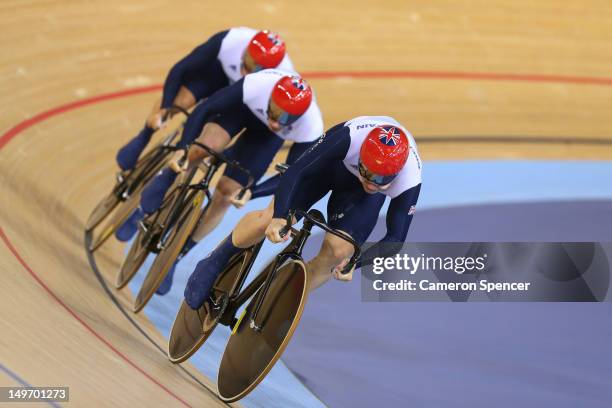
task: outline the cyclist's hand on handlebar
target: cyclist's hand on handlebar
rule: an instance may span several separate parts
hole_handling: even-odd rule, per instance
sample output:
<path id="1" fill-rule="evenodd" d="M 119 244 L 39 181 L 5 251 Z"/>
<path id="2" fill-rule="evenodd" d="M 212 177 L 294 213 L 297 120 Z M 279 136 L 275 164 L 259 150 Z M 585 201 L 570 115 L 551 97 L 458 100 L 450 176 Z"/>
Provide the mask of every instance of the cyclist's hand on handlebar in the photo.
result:
<path id="1" fill-rule="evenodd" d="M 251 189 L 247 189 L 241 198 L 237 198 L 242 190 L 238 190 L 233 196 L 230 200 L 232 204 L 233 205 L 237 208 L 239 209 L 243 207 L 250 199 L 252 195 Z"/>
<path id="2" fill-rule="evenodd" d="M 185 171 L 187 169 L 188 165 L 188 160 L 185 160 L 183 164 L 181 165 L 180 161 L 184 156 L 185 154 L 183 150 L 177 150 L 172 156 L 169 161 L 168 166 L 176 173 L 181 173 Z"/>
<path id="3" fill-rule="evenodd" d="M 272 220 L 266 229 L 265 234 L 268 240 L 274 243 L 278 243 L 286 241 L 290 238 L 291 233 L 287 233 L 283 238 L 280 234 L 280 230 L 287 225 L 287 220 L 283 218 L 273 218 Z"/>
<path id="4" fill-rule="evenodd" d="M 349 258 L 345 258 L 340 264 L 333 268 L 332 269 L 332 276 L 336 279 L 340 281 L 351 281 L 353 276 L 353 273 L 355 269 L 354 265 L 351 270 L 348 273 L 344 274 L 341 273 L 342 269 L 348 264 L 349 260 Z"/>
<path id="5" fill-rule="evenodd" d="M 164 120 L 166 116 L 167 112 L 167 110 L 165 109 L 160 109 L 160 110 L 156 112 L 151 114 L 147 119 L 147 126 L 153 129 L 159 129 L 165 126 L 165 122 Z"/>

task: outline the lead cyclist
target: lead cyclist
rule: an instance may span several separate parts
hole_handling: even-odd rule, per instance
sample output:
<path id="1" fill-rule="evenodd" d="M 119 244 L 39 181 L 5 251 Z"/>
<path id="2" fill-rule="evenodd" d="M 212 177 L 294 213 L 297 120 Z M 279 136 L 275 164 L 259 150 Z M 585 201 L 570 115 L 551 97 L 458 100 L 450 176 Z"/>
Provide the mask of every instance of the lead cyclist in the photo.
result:
<path id="1" fill-rule="evenodd" d="M 242 250 L 256 244 L 265 237 L 273 243 L 280 243 L 289 239 L 289 235 L 281 236 L 281 231 L 287 224 L 287 217 L 290 209 L 307 210 L 331 190 L 327 208 L 327 217 L 329 226 L 350 235 L 360 246 L 365 242 L 375 226 L 381 209 L 387 197 L 391 199 L 386 218 L 387 232 L 383 239 L 367 252 L 375 253 L 384 244 L 396 243 L 391 246 L 393 252 L 405 240 L 414 214 L 421 187 L 422 165 L 414 138 L 397 120 L 386 116 L 361 116 L 339 124 L 331 128 L 280 177 L 273 199 L 266 209 L 249 213 L 242 218 L 232 233 L 227 237 L 205 258 L 199 262 L 188 280 L 184 293 L 186 303 L 193 309 L 199 309 L 208 298 L 213 284 L 231 257 Z M 352 279 L 353 269 L 346 275 L 339 273 L 353 253 L 353 245 L 329 233 L 325 235 L 319 254 L 307 263 L 309 290 L 315 289 L 333 277 L 345 281 Z"/>

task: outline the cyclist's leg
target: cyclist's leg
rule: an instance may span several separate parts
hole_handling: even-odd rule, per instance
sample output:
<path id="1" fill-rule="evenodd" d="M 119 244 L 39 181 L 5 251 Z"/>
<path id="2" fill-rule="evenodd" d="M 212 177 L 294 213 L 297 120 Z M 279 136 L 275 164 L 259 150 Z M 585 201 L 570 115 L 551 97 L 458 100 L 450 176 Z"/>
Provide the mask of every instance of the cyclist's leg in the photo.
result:
<path id="1" fill-rule="evenodd" d="M 204 227 L 204 233 L 198 236 L 198 231 L 191 237 L 187 240 L 179 256 L 172 266 L 164 281 L 156 293 L 162 295 L 168 292 L 172 285 L 172 281 L 176 265 L 184 255 L 188 253 L 190 249 L 194 247 L 201 238 L 219 224 L 230 203 L 230 199 L 242 186 L 235 181 L 227 177 L 222 177 L 217 186 L 210 204 L 203 218 L 199 225 Z M 207 123 L 204 128 L 203 134 L 198 138 L 198 142 L 206 145 L 216 151 L 221 151 L 230 141 L 230 135 L 233 136 L 237 134 L 242 130 L 240 124 L 242 121 L 230 114 L 216 117 L 214 122 Z M 207 153 L 203 152 L 198 146 L 192 146 L 189 152 L 190 166 L 198 165 L 199 160 L 194 160 L 193 157 L 205 157 Z M 257 155 L 257 150 L 247 146 L 247 150 L 251 149 L 251 155 Z M 209 137 L 210 133 L 214 133 L 214 137 Z M 241 138 L 235 146 L 240 144 Z M 265 172 L 265 167 L 261 172 Z M 163 173 L 160 177 L 165 177 Z M 168 171 L 173 173 L 169 168 Z"/>
<path id="2" fill-rule="evenodd" d="M 163 200 L 165 194 L 176 178 L 177 174 L 171 168 L 167 167 L 161 171 L 159 175 L 154 178 L 142 192 L 141 203 L 142 210 L 147 214 L 151 214 L 159 209 Z M 217 124 L 212 122 L 206 124 L 203 129 L 201 134 L 198 138 L 199 142 L 208 146 L 215 150 L 220 151 L 228 144 L 231 139 L 230 134 L 223 128 Z M 199 163 L 190 163 L 190 165 L 196 165 Z"/>
<path id="3" fill-rule="evenodd" d="M 265 236 L 265 230 L 272 220 L 274 211 L 274 199 L 273 197 L 266 209 L 250 212 L 242 217 L 234 229 L 232 235 L 234 245 L 241 248 L 247 248 L 261 241 Z"/>
<path id="4" fill-rule="evenodd" d="M 264 174 L 283 142 L 281 138 L 274 135 L 250 132 L 248 130 L 239 137 L 236 143 L 224 152 L 227 158 L 235 161 L 250 172 L 255 181 L 259 180 Z M 240 189 L 248 183 L 248 177 L 238 169 L 227 166 L 224 173 L 215 190 L 209 207 L 202 221 L 194 234 L 194 239 L 198 242 L 218 225 L 231 204 L 231 200 Z"/>
<path id="5" fill-rule="evenodd" d="M 116 156 L 116 161 L 118 165 L 123 171 L 132 170 L 136 164 L 140 155 L 150 141 L 151 137 L 155 130 L 155 126 L 150 124 L 151 120 L 149 119 L 160 109 L 161 99 L 157 99 L 154 104 L 144 126 L 138 134 L 119 150 Z"/>
<path id="6" fill-rule="evenodd" d="M 368 194 L 361 190 L 350 190 L 345 191 L 333 191 L 328 203 L 328 223 L 331 227 L 342 231 L 349 235 L 360 245 L 366 240 L 374 228 L 377 221 L 379 212 L 385 200 L 385 196 L 381 194 Z M 325 237 L 318 255 L 307 263 L 307 270 L 309 274 L 309 290 L 313 290 L 325 283 L 331 276 L 331 270 L 353 254 L 353 246 L 349 243 L 334 235 L 327 233 Z"/>

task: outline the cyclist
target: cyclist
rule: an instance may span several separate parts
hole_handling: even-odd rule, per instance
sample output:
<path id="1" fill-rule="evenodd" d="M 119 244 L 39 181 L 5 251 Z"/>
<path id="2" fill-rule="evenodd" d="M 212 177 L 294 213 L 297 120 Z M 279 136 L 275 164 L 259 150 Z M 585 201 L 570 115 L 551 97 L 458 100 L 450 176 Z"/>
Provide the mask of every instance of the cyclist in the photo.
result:
<path id="1" fill-rule="evenodd" d="M 193 111 L 187 121 L 179 146 L 188 146 L 195 140 L 217 151 L 222 151 L 235 134 L 246 129 L 232 146 L 224 152 L 227 157 L 238 162 L 249 171 L 255 180 L 261 178 L 285 140 L 294 142 L 289 152 L 288 161 L 292 162 L 314 143 L 323 130 L 323 120 L 313 92 L 308 83 L 294 73 L 269 69 L 248 75 L 234 84 L 218 91 Z M 175 180 L 177 174 L 198 163 L 207 156 L 206 151 L 192 144 L 189 149 L 185 166 L 181 167 L 178 163 L 183 154 L 180 150 L 170 161 L 170 165 L 159 173 L 142 191 L 140 206 L 117 231 L 118 238 L 128 240 L 137 230 L 137 222 L 146 214 L 151 214 L 158 210 L 162 203 L 165 194 Z M 239 201 L 235 196 L 247 182 L 247 176 L 228 165 L 217 185 L 209 206 L 193 236 L 186 244 L 179 259 L 183 256 L 200 240 L 219 224 L 230 204 L 240 206 L 249 199 L 248 194 Z M 171 287 L 175 263 L 157 292 L 164 295 Z"/>
<path id="2" fill-rule="evenodd" d="M 277 68 L 294 73 L 294 67 L 286 52 L 285 44 L 278 34 L 266 30 L 258 31 L 244 26 L 223 31 L 214 35 L 173 66 L 169 72 L 164 84 L 162 99 L 157 101 L 147 119 L 144 127 L 137 136 L 119 150 L 116 159 L 121 170 L 125 171 L 133 169 L 140 155 L 148 143 L 154 131 L 162 125 L 162 120 L 171 106 L 175 105 L 187 110 L 200 101 L 208 97 L 218 90 L 236 82 L 246 74 L 269 68 Z"/>
<path id="3" fill-rule="evenodd" d="M 422 166 L 415 141 L 408 131 L 393 118 L 384 116 L 362 116 L 337 125 L 330 129 L 280 177 L 274 198 L 266 209 L 252 212 L 244 216 L 230 235 L 224 240 L 204 259 L 199 262 L 189 279 L 184 294 L 187 304 L 194 309 L 200 308 L 208 297 L 213 283 L 230 258 L 244 248 L 250 247 L 265 237 L 275 243 L 287 240 L 289 235 L 281 237 L 280 232 L 287 222 L 286 218 L 290 209 L 308 210 L 311 206 L 331 191 L 327 209 L 328 222 L 331 227 L 342 231 L 361 244 L 367 239 L 376 224 L 378 216 L 387 196 L 391 198 L 386 218 L 387 233 L 378 244 L 399 243 L 404 242 L 413 216 L 421 187 L 421 176 Z M 311 291 L 325 282 L 332 276 L 340 280 L 351 280 L 353 271 L 343 276 L 340 271 L 346 264 L 353 251 L 351 244 L 331 234 L 326 234 L 320 252 L 307 264 Z"/>

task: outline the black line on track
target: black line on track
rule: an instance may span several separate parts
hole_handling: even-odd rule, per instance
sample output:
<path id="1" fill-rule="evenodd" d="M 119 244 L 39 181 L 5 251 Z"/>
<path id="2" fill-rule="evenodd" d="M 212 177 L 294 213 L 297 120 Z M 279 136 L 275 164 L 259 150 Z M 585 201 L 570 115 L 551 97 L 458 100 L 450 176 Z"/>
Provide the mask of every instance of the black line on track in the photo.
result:
<path id="1" fill-rule="evenodd" d="M 163 348 L 134 320 L 128 311 L 123 306 L 108 286 L 98 267 L 93 254 L 89 249 L 92 237 L 90 232 L 85 232 L 84 240 L 85 242 L 85 250 L 91 268 L 94 274 L 107 295 L 128 321 L 166 358 L 167 354 Z M 184 367 L 179 364 L 174 365 L 185 373 L 185 374 L 215 397 L 227 407 L 233 407 L 226 402 L 220 399 L 217 393 L 199 380 Z"/>

